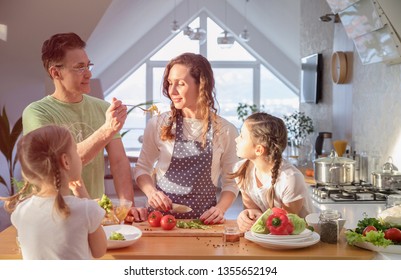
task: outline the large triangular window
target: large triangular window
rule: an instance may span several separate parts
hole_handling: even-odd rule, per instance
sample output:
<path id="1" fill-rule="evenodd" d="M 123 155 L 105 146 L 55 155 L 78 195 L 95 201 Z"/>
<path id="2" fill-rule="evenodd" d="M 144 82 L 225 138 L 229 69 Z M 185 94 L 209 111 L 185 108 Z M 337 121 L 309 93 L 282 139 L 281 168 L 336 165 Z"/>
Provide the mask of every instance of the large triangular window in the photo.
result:
<path id="1" fill-rule="evenodd" d="M 216 94 L 219 105 L 219 114 L 240 128 L 242 123 L 237 114 L 237 108 L 240 103 L 251 105 L 255 104 L 267 112 L 280 117 L 299 109 L 299 97 L 279 79 L 273 73 L 237 41 L 230 49 L 222 49 L 217 43 L 217 36 L 224 30 L 210 18 L 206 12 L 202 12 L 189 25 L 192 29 L 200 27 L 207 30 L 207 41 L 201 46 L 197 40 L 191 40 L 181 32 L 168 41 L 158 50 L 150 55 L 148 59 L 109 94 L 104 98 L 109 101 L 114 97 L 121 99 L 124 103 L 133 105 L 150 100 L 157 102 L 157 106 L 163 111 L 169 110 L 169 100 L 161 94 L 161 83 L 165 66 L 170 59 L 184 52 L 190 52 L 199 53 L 208 58 L 212 65 L 216 83 Z M 128 155 L 138 156 L 141 146 L 141 138 L 149 115 L 145 115 L 141 109 L 135 109 L 129 115 L 122 131 L 130 130 L 123 136 L 123 142 Z"/>

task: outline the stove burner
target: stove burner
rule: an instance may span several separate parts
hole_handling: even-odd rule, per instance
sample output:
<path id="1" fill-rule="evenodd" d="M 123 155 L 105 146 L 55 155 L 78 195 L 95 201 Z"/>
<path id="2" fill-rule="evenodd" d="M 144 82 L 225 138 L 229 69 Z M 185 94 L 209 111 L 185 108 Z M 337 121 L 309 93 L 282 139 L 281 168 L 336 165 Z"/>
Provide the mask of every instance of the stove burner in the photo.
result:
<path id="1" fill-rule="evenodd" d="M 380 203 L 386 202 L 388 195 L 393 194 L 397 194 L 401 193 L 401 190 L 379 190 L 374 187 L 370 184 L 363 182 L 359 184 L 355 183 L 348 185 L 333 185 L 329 186 L 325 185 L 316 185 L 312 192 L 312 198 L 316 201 L 322 203 L 331 203 L 335 202 L 352 203 L 377 202 Z"/>

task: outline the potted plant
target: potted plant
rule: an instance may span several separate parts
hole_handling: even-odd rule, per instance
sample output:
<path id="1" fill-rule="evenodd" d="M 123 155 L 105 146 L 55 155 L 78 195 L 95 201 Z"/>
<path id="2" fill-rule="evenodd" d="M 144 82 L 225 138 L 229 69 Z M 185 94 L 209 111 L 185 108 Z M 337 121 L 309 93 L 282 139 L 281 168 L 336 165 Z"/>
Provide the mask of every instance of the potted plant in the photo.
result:
<path id="1" fill-rule="evenodd" d="M 313 120 L 303 112 L 295 111 L 291 115 L 283 117 L 285 124 L 287 128 L 289 141 L 294 141 L 295 145 L 299 145 L 303 143 L 308 135 L 314 131 Z"/>
<path id="2" fill-rule="evenodd" d="M 14 194 L 14 174 L 15 166 L 18 160 L 14 153 L 14 149 L 16 144 L 19 137 L 22 132 L 22 117 L 19 118 L 10 130 L 11 126 L 6 112 L 6 110 L 4 106 L 1 113 L 0 111 L 0 151 L 4 156 L 7 162 L 9 174 L 9 182 L 7 183 L 4 177 L 0 176 L 0 184 L 5 185 L 10 196 Z"/>
<path id="3" fill-rule="evenodd" d="M 238 119 L 242 121 L 244 121 L 248 115 L 259 111 L 264 108 L 263 104 L 259 109 L 256 104 L 250 105 L 249 105 L 245 103 L 239 103 L 239 105 L 237 107 L 237 111 Z"/>
<path id="4" fill-rule="evenodd" d="M 310 158 L 313 148 L 307 136 L 313 132 L 314 128 L 312 119 L 303 112 L 295 111 L 291 115 L 283 116 L 284 121 L 287 128 L 288 135 L 289 149 L 287 152 L 287 155 L 293 164 L 300 165 L 307 165 Z"/>

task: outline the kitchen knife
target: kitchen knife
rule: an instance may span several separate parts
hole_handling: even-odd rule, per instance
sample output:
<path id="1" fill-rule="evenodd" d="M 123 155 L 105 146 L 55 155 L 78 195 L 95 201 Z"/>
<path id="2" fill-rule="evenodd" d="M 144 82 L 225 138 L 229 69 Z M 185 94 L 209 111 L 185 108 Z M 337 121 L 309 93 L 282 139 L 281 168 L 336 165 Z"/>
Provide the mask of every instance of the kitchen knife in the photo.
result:
<path id="1" fill-rule="evenodd" d="M 193 210 L 189 207 L 185 205 L 180 204 L 172 203 L 172 208 L 171 212 L 176 213 L 187 213 Z"/>

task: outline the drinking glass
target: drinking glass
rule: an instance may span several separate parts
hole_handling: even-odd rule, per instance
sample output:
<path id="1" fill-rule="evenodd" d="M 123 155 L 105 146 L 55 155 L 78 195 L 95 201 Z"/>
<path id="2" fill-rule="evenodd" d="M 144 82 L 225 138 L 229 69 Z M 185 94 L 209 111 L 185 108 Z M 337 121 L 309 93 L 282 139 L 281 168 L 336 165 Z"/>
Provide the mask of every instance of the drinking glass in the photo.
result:
<path id="1" fill-rule="evenodd" d="M 120 224 L 125 222 L 124 221 L 124 220 L 128 213 L 132 205 L 132 201 L 127 200 L 123 199 L 111 199 L 111 200 L 113 207 L 113 211 L 115 216 Z"/>

